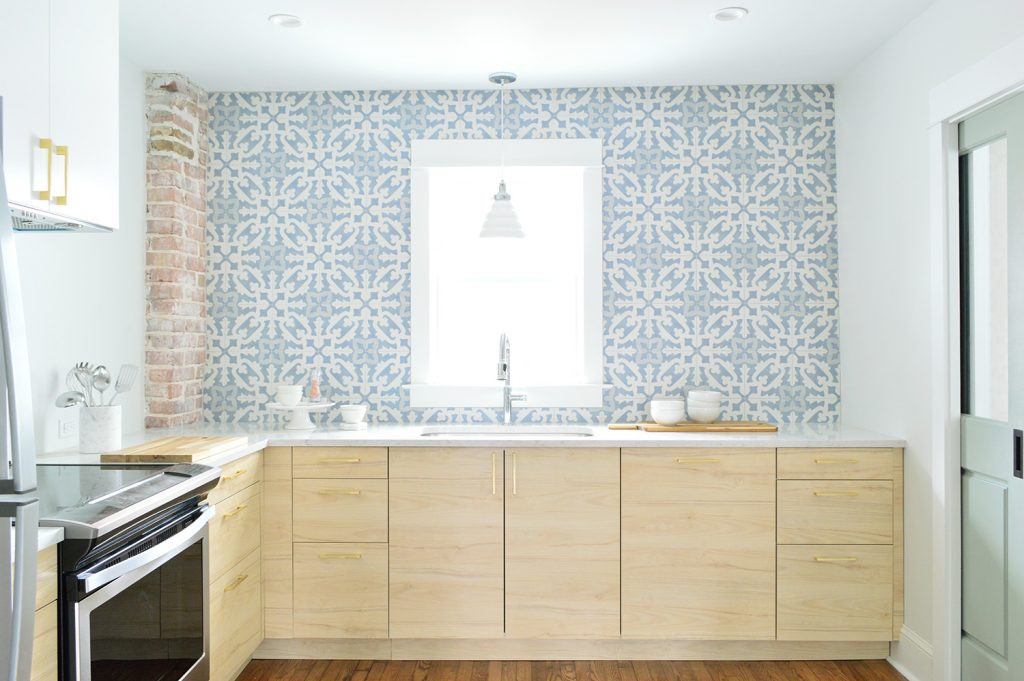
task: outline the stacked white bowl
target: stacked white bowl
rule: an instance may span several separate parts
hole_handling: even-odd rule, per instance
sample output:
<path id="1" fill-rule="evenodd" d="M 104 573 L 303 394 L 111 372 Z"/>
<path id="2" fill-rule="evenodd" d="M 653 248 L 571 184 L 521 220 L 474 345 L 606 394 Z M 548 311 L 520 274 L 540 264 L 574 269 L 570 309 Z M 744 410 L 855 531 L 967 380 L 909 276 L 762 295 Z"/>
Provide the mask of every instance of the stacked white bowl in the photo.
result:
<path id="1" fill-rule="evenodd" d="M 721 392 L 706 390 L 689 390 L 687 397 L 687 413 L 692 421 L 700 423 L 712 423 L 721 417 L 723 396 Z"/>
<path id="2" fill-rule="evenodd" d="M 651 400 L 650 405 L 651 416 L 657 424 L 665 426 L 676 425 L 685 419 L 686 413 L 686 404 L 685 399 L 681 398 L 658 398 Z"/>
<path id="3" fill-rule="evenodd" d="M 279 384 L 276 388 L 275 397 L 278 403 L 287 407 L 293 407 L 299 404 L 302 398 L 303 386 L 290 384 Z"/>

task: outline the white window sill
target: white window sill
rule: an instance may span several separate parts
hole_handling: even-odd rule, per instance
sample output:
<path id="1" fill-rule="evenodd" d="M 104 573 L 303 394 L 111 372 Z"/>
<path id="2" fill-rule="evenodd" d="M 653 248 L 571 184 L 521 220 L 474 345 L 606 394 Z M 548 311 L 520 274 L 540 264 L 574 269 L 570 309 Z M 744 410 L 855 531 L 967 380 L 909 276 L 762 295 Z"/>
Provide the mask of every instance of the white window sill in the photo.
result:
<path id="1" fill-rule="evenodd" d="M 403 386 L 410 391 L 410 404 L 412 408 L 435 407 L 466 407 L 499 408 L 503 407 L 503 384 L 497 381 L 487 385 L 453 385 L 415 384 Z M 598 408 L 602 407 L 604 384 L 585 384 L 546 386 L 529 386 L 512 384 L 512 392 L 526 394 L 526 400 L 513 402 L 513 408 Z"/>

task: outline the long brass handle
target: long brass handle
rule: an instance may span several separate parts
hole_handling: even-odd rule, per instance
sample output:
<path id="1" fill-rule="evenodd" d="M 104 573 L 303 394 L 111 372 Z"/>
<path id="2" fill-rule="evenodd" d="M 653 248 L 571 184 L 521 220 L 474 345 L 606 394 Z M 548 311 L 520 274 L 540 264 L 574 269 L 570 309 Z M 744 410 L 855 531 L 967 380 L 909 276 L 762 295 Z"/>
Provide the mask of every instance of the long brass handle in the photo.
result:
<path id="1" fill-rule="evenodd" d="M 336 489 L 325 489 L 327 488 L 318 490 L 318 494 L 323 495 L 333 495 L 344 494 L 352 496 L 361 496 L 361 490 L 357 489 L 340 490 Z"/>
<path id="2" fill-rule="evenodd" d="M 829 492 L 814 491 L 813 494 L 816 497 L 855 497 L 859 495 L 859 493 L 855 491 Z"/>
<path id="3" fill-rule="evenodd" d="M 63 157 L 63 195 L 54 197 L 54 202 L 58 205 L 66 205 L 68 196 L 68 186 L 69 166 L 68 147 L 64 145 L 57 145 L 54 154 Z"/>
<path id="4" fill-rule="evenodd" d="M 235 507 L 232 511 L 224 513 L 224 518 L 229 518 L 234 516 L 238 514 L 246 508 L 247 508 L 247 503 L 242 503 Z"/>
<path id="5" fill-rule="evenodd" d="M 362 559 L 363 555 L 360 553 L 321 553 L 319 556 L 321 560 L 341 559 L 346 560 L 355 560 Z"/>
<path id="6" fill-rule="evenodd" d="M 517 495 L 517 455 L 514 451 L 512 455 L 513 459 L 513 480 L 512 491 L 513 495 Z"/>
<path id="7" fill-rule="evenodd" d="M 39 149 L 46 151 L 46 190 L 39 190 L 39 199 L 45 200 L 49 200 L 51 196 L 52 185 L 53 144 L 51 139 L 47 138 L 41 138 L 38 143 Z"/>
<path id="8" fill-rule="evenodd" d="M 820 459 L 816 459 L 813 461 L 817 464 L 856 464 L 860 461 L 855 458 L 850 458 L 846 459 L 842 458 L 824 458 Z"/>
<path id="9" fill-rule="evenodd" d="M 496 460 L 497 452 L 492 451 L 491 455 L 492 475 L 492 495 L 496 495 Z"/>
<path id="10" fill-rule="evenodd" d="M 815 562 L 830 563 L 855 562 L 859 559 L 856 557 L 831 557 L 815 556 L 814 558 Z"/>
<path id="11" fill-rule="evenodd" d="M 224 592 L 229 592 L 234 590 L 244 582 L 248 578 L 249 574 L 244 574 L 239 576 L 228 585 L 224 588 Z"/>
<path id="12" fill-rule="evenodd" d="M 360 463 L 361 459 L 357 457 L 353 457 L 349 458 L 321 458 L 319 463 Z"/>
<path id="13" fill-rule="evenodd" d="M 240 477 L 246 473 L 246 469 L 239 469 L 232 474 L 221 477 L 221 481 L 228 481 L 236 479 Z"/>
<path id="14" fill-rule="evenodd" d="M 722 460 L 719 458 L 679 458 L 676 460 L 678 464 L 695 463 L 716 463 Z"/>

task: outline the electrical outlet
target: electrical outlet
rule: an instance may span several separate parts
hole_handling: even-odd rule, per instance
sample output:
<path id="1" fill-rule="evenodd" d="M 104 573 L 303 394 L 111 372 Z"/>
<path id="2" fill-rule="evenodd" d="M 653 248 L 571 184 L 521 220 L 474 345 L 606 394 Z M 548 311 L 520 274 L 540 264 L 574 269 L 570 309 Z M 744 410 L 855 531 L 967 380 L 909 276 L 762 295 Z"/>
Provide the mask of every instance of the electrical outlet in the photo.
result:
<path id="1" fill-rule="evenodd" d="M 78 431 L 77 409 L 62 408 L 58 410 L 57 423 L 57 435 L 58 439 L 63 439 L 75 437 Z"/>

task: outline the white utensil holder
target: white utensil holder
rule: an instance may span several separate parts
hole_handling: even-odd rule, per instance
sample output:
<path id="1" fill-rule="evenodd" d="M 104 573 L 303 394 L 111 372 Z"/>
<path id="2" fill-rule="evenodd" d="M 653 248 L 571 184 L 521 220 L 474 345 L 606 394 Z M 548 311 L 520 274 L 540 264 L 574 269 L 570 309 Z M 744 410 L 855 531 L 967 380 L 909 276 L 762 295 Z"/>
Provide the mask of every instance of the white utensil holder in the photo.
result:
<path id="1" fill-rule="evenodd" d="M 122 429 L 122 412 L 121 405 L 108 405 L 110 406 L 88 407 L 84 406 L 80 407 L 79 440 L 79 452 L 85 454 L 93 454 L 117 451 L 121 449 Z"/>

